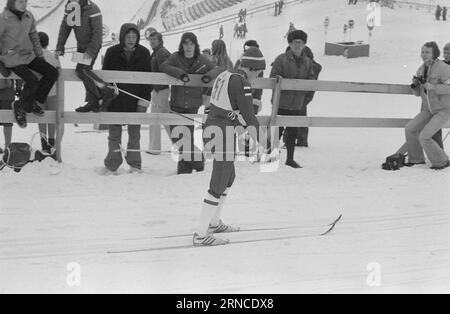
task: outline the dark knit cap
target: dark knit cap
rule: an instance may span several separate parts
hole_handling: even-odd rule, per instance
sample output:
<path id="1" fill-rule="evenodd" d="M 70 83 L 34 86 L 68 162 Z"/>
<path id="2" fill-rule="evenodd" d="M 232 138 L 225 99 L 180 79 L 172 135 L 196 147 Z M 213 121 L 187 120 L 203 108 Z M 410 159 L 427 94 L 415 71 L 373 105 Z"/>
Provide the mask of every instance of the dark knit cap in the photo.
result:
<path id="1" fill-rule="evenodd" d="M 300 30 L 296 30 L 291 32 L 288 34 L 288 43 L 292 43 L 294 40 L 298 40 L 298 39 L 302 40 L 306 45 L 308 37 L 308 36 L 304 31 Z"/>
<path id="2" fill-rule="evenodd" d="M 260 47 L 256 40 L 249 40 L 245 42 L 244 47 L 253 47 L 260 48 Z"/>
<path id="3" fill-rule="evenodd" d="M 254 70 L 265 70 L 266 68 L 266 62 L 264 57 L 262 53 L 258 48 L 254 47 L 250 47 L 249 49 L 245 51 L 245 52 L 241 58 L 241 62 L 240 66 L 248 68 Z"/>

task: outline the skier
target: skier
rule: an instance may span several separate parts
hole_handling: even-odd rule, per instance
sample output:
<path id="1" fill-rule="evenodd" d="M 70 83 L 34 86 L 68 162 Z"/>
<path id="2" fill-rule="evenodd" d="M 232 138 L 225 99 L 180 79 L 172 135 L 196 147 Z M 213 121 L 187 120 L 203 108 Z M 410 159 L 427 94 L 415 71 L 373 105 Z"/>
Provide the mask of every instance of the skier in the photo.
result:
<path id="1" fill-rule="evenodd" d="M 438 20 L 439 22 L 442 13 L 442 9 L 440 5 L 438 5 L 436 9 L 435 14 L 436 20 Z"/>
<path id="2" fill-rule="evenodd" d="M 222 40 L 224 36 L 224 30 L 223 25 L 221 25 L 219 31 L 219 39 Z"/>
<path id="3" fill-rule="evenodd" d="M 248 127 L 259 129 L 259 123 L 254 114 L 252 105 L 251 82 L 259 77 L 260 72 L 266 68 L 266 62 L 259 48 L 252 47 L 245 52 L 241 59 L 241 63 L 237 71 L 226 71 L 219 75 L 214 84 L 212 94 L 209 114 L 204 126 L 206 132 L 210 126 L 222 130 L 223 147 L 220 151 L 215 153 L 209 191 L 204 199 L 197 231 L 194 235 L 193 240 L 194 246 L 214 246 L 228 244 L 229 241 L 215 237 L 213 234 L 237 232 L 241 229 L 224 224 L 221 218 L 221 213 L 228 191 L 233 184 L 235 178 L 234 155 L 234 144 L 235 134 L 230 136 L 226 130 L 238 126 L 237 111 L 241 114 Z M 205 135 L 204 141 L 208 140 Z M 226 144 L 231 141 L 231 145 Z"/>
<path id="4" fill-rule="evenodd" d="M 447 15 L 447 8 L 445 7 L 443 7 L 442 14 L 442 20 L 445 21 L 446 21 Z"/>
<path id="5" fill-rule="evenodd" d="M 97 5 L 91 0 L 69 0 L 65 8 L 65 13 L 60 27 L 57 47 L 55 53 L 57 57 L 64 55 L 66 42 L 73 28 L 77 42 L 77 52 L 83 54 L 83 59 L 91 61 L 89 65 L 78 63 L 76 67 L 76 72 L 78 76 L 83 82 L 86 89 L 86 100 L 87 104 L 76 109 L 77 112 L 99 112 L 102 107 L 106 108 L 118 94 L 117 89 L 104 82 L 104 81 L 92 72 L 93 67 L 100 51 L 102 44 L 103 28 L 101 11 Z"/>
<path id="6" fill-rule="evenodd" d="M 289 27 L 289 29 L 285 35 L 284 38 L 287 38 L 289 34 L 290 33 L 296 30 L 296 29 L 293 22 L 290 22 Z"/>
<path id="7" fill-rule="evenodd" d="M 32 113 L 37 116 L 42 117 L 45 113 L 42 108 L 52 87 L 58 78 L 58 71 L 52 66 L 45 61 L 37 32 L 35 19 L 31 12 L 27 10 L 27 1 L 19 0 L 8 0 L 5 10 L 0 15 L 0 72 L 4 77 L 8 77 L 12 72 L 19 76 L 25 83 L 24 90 L 21 96 L 18 100 L 13 103 L 13 108 L 17 124 L 24 129 L 27 125 L 26 113 Z M 33 71 L 42 75 L 41 79 L 37 78 Z"/>

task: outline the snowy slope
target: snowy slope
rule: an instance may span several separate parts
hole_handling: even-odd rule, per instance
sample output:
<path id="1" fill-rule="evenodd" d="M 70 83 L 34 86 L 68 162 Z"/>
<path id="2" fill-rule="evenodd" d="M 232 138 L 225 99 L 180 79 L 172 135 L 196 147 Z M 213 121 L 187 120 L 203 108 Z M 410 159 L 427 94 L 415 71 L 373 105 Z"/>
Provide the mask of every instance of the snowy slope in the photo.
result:
<path id="1" fill-rule="evenodd" d="M 0 173 L 0 292 L 60 292 L 69 293 L 92 292 L 224 293 L 367 292 L 450 292 L 450 223 L 449 170 L 434 173 L 426 165 L 391 173 L 378 169 L 382 160 L 403 142 L 403 131 L 390 129 L 311 129 L 310 149 L 298 149 L 297 158 L 305 168 L 295 172 L 282 166 L 276 173 L 262 173 L 258 166 L 242 162 L 237 164 L 237 179 L 226 205 L 224 220 L 244 227 L 295 226 L 305 227 L 325 224 L 340 213 L 345 216 L 334 232 L 326 237 L 303 238 L 235 245 L 209 249 L 189 249 L 109 255 L 107 251 L 150 247 L 159 243 L 154 237 L 193 232 L 202 199 L 208 187 L 211 163 L 205 173 L 188 176 L 173 176 L 176 165 L 169 154 L 158 157 L 143 156 L 145 174 L 127 175 L 125 165 L 118 177 L 100 177 L 94 171 L 102 166 L 107 150 L 107 133 L 92 133 L 92 126 L 66 127 L 62 165 L 49 162 L 29 166 L 19 175 L 6 170 Z M 364 4 L 349 8 L 340 0 L 316 0 L 292 7 L 279 18 L 261 15 L 249 19 L 250 37 L 258 39 L 268 60 L 272 61 L 286 46 L 284 35 L 291 20 L 310 34 L 309 44 L 324 69 L 321 78 L 327 80 L 407 83 L 420 64 L 419 50 L 424 41 L 437 40 L 441 45 L 448 41 L 446 24 L 436 22 L 428 12 L 407 9 L 383 10 L 383 26 L 374 31 L 372 57 L 351 60 L 323 56 L 323 19 L 330 15 L 331 25 L 328 40 L 342 41 L 341 26 L 349 19 L 355 19 L 357 27 L 351 37 L 367 41 Z M 410 96 L 389 96 L 358 94 L 318 93 L 310 109 L 310 116 L 412 117 L 419 108 L 419 100 Z M 72 287 L 67 284 L 69 263 L 78 263 L 81 267 L 81 287 Z M 381 266 L 381 287 L 369 287 L 366 282 L 370 272 L 367 267 L 374 262 Z M 78 105 L 83 94 L 79 84 L 72 84 L 68 95 L 69 107 Z M 15 141 L 29 141 L 37 126 L 30 126 L 25 130 L 15 129 Z M 218 35 L 214 29 L 198 33 L 202 46 L 207 46 Z M 232 41 L 230 31 L 225 30 L 234 60 L 241 48 L 243 41 Z M 175 50 L 179 38 L 167 38 L 168 49 Z M 264 93 L 264 112 L 269 113 L 269 92 Z M 148 129 L 143 129 L 142 147 L 148 146 Z M 164 148 L 170 149 L 169 141 L 165 139 Z M 282 235 L 292 235 L 293 231 L 286 231 Z"/>

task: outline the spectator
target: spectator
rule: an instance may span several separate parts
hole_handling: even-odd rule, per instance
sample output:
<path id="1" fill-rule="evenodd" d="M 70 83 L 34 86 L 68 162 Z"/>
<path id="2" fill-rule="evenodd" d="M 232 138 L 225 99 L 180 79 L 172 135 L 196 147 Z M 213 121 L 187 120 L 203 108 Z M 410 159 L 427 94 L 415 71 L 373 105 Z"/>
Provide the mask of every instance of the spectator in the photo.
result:
<path id="1" fill-rule="evenodd" d="M 56 128 L 55 124 L 39 124 L 39 128 L 41 139 L 42 151 L 52 155 L 55 153 Z M 47 34 L 43 32 L 39 32 L 40 43 L 42 47 L 43 51 L 43 56 L 47 62 L 57 69 L 61 69 L 61 65 L 59 61 L 54 55 L 54 54 L 47 49 L 49 45 L 49 38 Z M 46 102 L 43 105 L 43 109 L 52 111 L 56 111 L 58 104 L 58 100 L 56 88 L 56 85 L 54 85 L 50 92 Z"/>
<path id="2" fill-rule="evenodd" d="M 135 24 L 128 23 L 121 26 L 120 35 L 120 44 L 114 46 L 108 49 L 105 55 L 103 70 L 145 72 L 151 72 L 150 53 L 148 49 L 139 44 L 140 38 L 139 30 Z M 122 153 L 120 150 L 122 131 L 122 125 L 110 125 L 109 130 L 109 152 L 104 162 L 105 166 L 104 175 L 115 174 L 123 162 Z M 128 125 L 128 132 L 129 138 L 127 148 L 126 161 L 130 167 L 130 173 L 140 173 L 142 168 L 140 149 L 140 125 Z M 146 112 L 149 103 L 126 94 L 121 94 L 115 99 L 114 99 L 108 109 L 109 112 Z M 150 96 L 151 86 L 140 84 L 121 84 L 117 85 L 120 89 L 146 100 L 150 100 Z"/>
<path id="3" fill-rule="evenodd" d="M 314 56 L 310 48 L 307 45 L 303 50 L 302 55 L 308 57 L 312 61 L 314 74 L 314 80 L 317 80 L 321 71 L 322 71 L 322 66 L 314 60 Z M 298 131 L 298 138 L 297 136 L 296 146 L 303 147 L 309 147 L 308 139 L 309 133 L 309 127 L 301 127 Z M 315 92 L 308 92 L 305 98 L 305 104 L 302 108 L 300 115 L 303 116 L 307 116 L 307 110 L 308 106 L 314 98 Z"/>
<path id="4" fill-rule="evenodd" d="M 40 117 L 45 114 L 41 107 L 46 101 L 48 95 L 58 76 L 58 71 L 44 60 L 34 17 L 31 12 L 27 10 L 27 1 L 23 0 L 8 0 L 5 10 L 0 14 L 0 48 L 1 52 L 0 61 L 0 73 L 7 78 L 12 72 L 19 76 L 25 83 L 24 90 L 19 100 L 14 102 L 13 105 L 16 121 L 20 127 L 26 127 L 27 123 L 26 118 L 26 113 L 32 113 Z M 42 75 L 40 81 L 33 72 L 34 71 Z"/>
<path id="5" fill-rule="evenodd" d="M 12 110 L 12 104 L 15 98 L 14 81 L 7 79 L 0 79 L 0 110 Z M 3 127 L 4 141 L 5 145 L 3 146 L 6 148 L 11 144 L 12 136 L 12 132 L 13 124 L 9 123 L 0 123 Z M 0 146 L 0 154 L 3 154 L 3 150 Z"/>
<path id="6" fill-rule="evenodd" d="M 432 169 L 439 170 L 449 167 L 450 165 L 449 157 L 445 152 L 432 137 L 450 120 L 450 95 L 442 95 L 438 96 L 435 89 L 435 85 L 440 84 L 449 84 L 450 80 L 450 67 L 442 61 L 438 59 L 440 52 L 439 48 L 435 42 L 430 42 L 423 45 L 421 54 L 424 64 L 419 68 L 411 86 L 416 96 L 420 96 L 422 100 L 422 106 L 421 111 L 412 121 L 407 124 L 405 131 L 409 161 L 406 165 L 411 166 L 419 164 L 425 164 L 425 152 L 432 164 Z"/>
<path id="7" fill-rule="evenodd" d="M 161 66 L 171 55 L 169 51 L 165 48 L 162 34 L 155 32 L 149 36 L 150 45 L 153 50 L 151 57 L 151 68 L 153 72 L 160 73 L 161 72 Z M 165 85 L 153 85 L 153 88 L 151 96 L 152 101 L 151 108 L 151 113 L 170 113 L 169 98 L 169 92 L 170 94 L 169 86 Z M 151 154 L 158 155 L 161 153 L 161 125 L 151 125 L 149 133 L 149 151 Z M 166 131 L 170 138 L 170 130 L 169 126 L 165 126 Z"/>
<path id="8" fill-rule="evenodd" d="M 436 20 L 440 20 L 441 15 L 442 13 L 442 9 L 440 5 L 439 4 L 436 8 L 435 14 Z"/>
<path id="9" fill-rule="evenodd" d="M 57 47 L 55 53 L 57 57 L 64 55 L 66 42 L 73 28 L 77 42 L 77 52 L 82 53 L 85 60 L 91 61 L 89 65 L 78 63 L 76 67 L 76 72 L 78 76 L 82 81 L 86 90 L 86 99 L 87 104 L 76 109 L 77 112 L 99 112 L 101 107 L 106 108 L 117 95 L 117 90 L 113 88 L 92 72 L 93 67 L 100 51 L 102 44 L 103 28 L 101 11 L 97 5 L 91 0 L 69 0 L 65 8 L 65 13 L 60 27 Z"/>
<path id="10" fill-rule="evenodd" d="M 252 89 L 252 91 L 253 105 L 255 114 L 258 114 L 262 109 L 262 103 L 261 99 L 262 99 L 263 90 L 261 89 Z M 249 40 L 245 42 L 244 47 L 244 52 L 243 54 L 251 47 L 260 48 L 259 44 L 254 40 Z M 234 67 L 236 69 L 238 69 L 240 65 L 241 61 L 242 55 L 241 56 L 237 61 Z M 261 72 L 259 78 L 261 78 L 264 76 L 264 72 Z"/>
<path id="11" fill-rule="evenodd" d="M 212 44 L 212 57 L 215 64 L 220 67 L 224 70 L 229 70 L 233 69 L 233 64 L 230 58 L 227 53 L 226 43 L 222 40 L 214 40 Z"/>
<path id="12" fill-rule="evenodd" d="M 284 53 L 277 57 L 272 66 L 271 77 L 275 77 L 280 76 L 287 79 L 314 79 L 314 74 L 312 61 L 307 57 L 302 54 L 307 42 L 307 34 L 301 30 L 297 30 L 288 34 L 288 40 L 290 48 Z M 299 116 L 305 104 L 307 93 L 302 91 L 282 91 L 280 101 L 278 115 L 295 116 Z M 289 128 L 280 128 L 280 136 L 287 131 L 287 140 L 286 144 L 287 152 L 287 158 L 286 165 L 295 168 L 302 168 L 294 159 L 295 145 L 298 128 L 287 127 Z"/>
<path id="13" fill-rule="evenodd" d="M 206 57 L 209 61 L 213 62 L 213 58 L 211 49 L 207 48 L 202 50 L 202 55 Z"/>
<path id="14" fill-rule="evenodd" d="M 447 8 L 445 7 L 443 7 L 442 14 L 442 20 L 445 21 L 446 21 L 447 15 Z"/>
<path id="15" fill-rule="evenodd" d="M 162 71 L 171 76 L 181 80 L 186 84 L 190 81 L 189 74 L 198 74 L 203 75 L 202 80 L 205 84 L 210 82 L 217 77 L 221 70 L 217 67 L 204 56 L 200 54 L 200 47 L 196 35 L 189 32 L 182 35 L 178 51 L 171 55 L 167 61 L 160 66 Z M 172 86 L 171 91 L 171 98 L 170 100 L 171 110 L 179 114 L 196 114 L 203 103 L 203 97 L 204 91 L 203 87 Z M 180 148 L 181 159 L 178 164 L 177 174 L 188 174 L 193 172 L 193 170 L 199 172 L 204 170 L 204 160 L 203 155 L 199 149 L 194 145 L 194 126 L 189 126 L 190 145 L 189 154 L 183 154 L 183 147 Z M 179 137 L 175 138 L 172 133 L 172 138 L 175 142 L 182 139 Z M 175 126 L 171 126 L 172 131 Z"/>

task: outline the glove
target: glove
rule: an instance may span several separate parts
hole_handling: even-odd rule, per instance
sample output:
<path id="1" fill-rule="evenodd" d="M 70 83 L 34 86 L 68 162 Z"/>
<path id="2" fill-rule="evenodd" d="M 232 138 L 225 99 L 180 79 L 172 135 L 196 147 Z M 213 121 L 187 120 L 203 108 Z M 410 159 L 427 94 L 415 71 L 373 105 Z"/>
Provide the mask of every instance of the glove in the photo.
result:
<path id="1" fill-rule="evenodd" d="M 203 75 L 201 79 L 203 83 L 207 84 L 211 82 L 212 79 L 208 76 L 207 75 Z"/>
<path id="2" fill-rule="evenodd" d="M 6 78 L 10 76 L 11 74 L 11 70 L 9 70 L 9 69 L 5 67 L 4 63 L 0 61 L 0 74 L 4 77 Z"/>
<path id="3" fill-rule="evenodd" d="M 139 100 L 137 106 L 136 112 L 142 113 L 146 113 L 149 106 L 149 103 L 145 102 L 141 100 Z"/>
<path id="4" fill-rule="evenodd" d="M 182 76 L 181 74 L 180 80 L 184 82 L 185 83 L 189 83 L 190 81 L 189 75 L 187 74 L 183 74 Z"/>
<path id="5" fill-rule="evenodd" d="M 400 168 L 404 167 L 406 158 L 406 155 L 404 155 L 399 153 L 390 156 L 386 158 L 386 162 L 382 164 L 382 169 L 384 170 L 391 171 L 395 171 L 400 170 Z"/>

